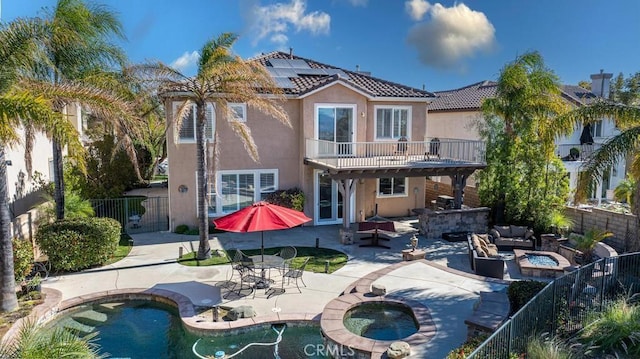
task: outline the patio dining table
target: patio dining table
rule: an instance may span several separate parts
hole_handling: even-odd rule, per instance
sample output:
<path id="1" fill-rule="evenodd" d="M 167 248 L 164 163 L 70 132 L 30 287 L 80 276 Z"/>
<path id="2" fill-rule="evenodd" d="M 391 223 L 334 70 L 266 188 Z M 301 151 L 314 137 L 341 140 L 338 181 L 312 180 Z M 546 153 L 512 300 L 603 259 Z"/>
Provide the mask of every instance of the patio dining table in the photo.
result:
<path id="1" fill-rule="evenodd" d="M 267 270 L 274 268 L 279 268 L 283 267 L 284 263 L 284 259 L 282 257 L 275 255 L 255 255 L 248 257 L 251 259 L 253 267 L 257 269 L 261 270 L 261 280 L 256 284 L 256 288 L 261 289 L 265 289 L 270 287 L 271 280 L 266 275 Z"/>

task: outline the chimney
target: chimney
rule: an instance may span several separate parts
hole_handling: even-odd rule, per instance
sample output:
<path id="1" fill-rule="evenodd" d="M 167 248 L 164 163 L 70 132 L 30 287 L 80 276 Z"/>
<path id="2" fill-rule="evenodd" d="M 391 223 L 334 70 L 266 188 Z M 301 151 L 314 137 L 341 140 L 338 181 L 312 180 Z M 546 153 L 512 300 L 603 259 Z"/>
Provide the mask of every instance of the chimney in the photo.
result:
<path id="1" fill-rule="evenodd" d="M 360 67 L 357 63 L 356 68 L 356 72 L 360 72 Z"/>
<path id="2" fill-rule="evenodd" d="M 614 74 L 610 73 L 604 73 L 601 68 L 600 73 L 596 74 L 592 74 L 590 77 L 592 82 L 591 85 L 591 92 L 598 96 L 603 98 L 608 99 L 610 95 L 610 80 Z"/>
<path id="3" fill-rule="evenodd" d="M 290 59 L 293 59 L 293 49 L 291 46 L 289 49 L 289 53 Z"/>

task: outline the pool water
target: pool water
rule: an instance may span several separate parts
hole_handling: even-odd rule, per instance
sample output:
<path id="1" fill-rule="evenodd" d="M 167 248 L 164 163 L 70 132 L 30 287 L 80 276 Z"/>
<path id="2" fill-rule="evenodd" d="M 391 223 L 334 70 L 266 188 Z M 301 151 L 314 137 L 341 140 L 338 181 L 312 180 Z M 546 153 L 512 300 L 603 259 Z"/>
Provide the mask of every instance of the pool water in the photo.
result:
<path id="1" fill-rule="evenodd" d="M 153 301 L 135 300 L 119 302 L 83 305 L 64 312 L 50 323 L 49 327 L 64 327 L 76 332 L 81 336 L 98 331 L 96 342 L 100 347 L 100 352 L 114 358 L 192 359 L 197 358 L 192 351 L 192 346 L 200 337 L 185 331 L 175 307 Z M 321 351 L 314 349 L 323 343 L 319 325 L 290 326 L 286 325 L 283 332 L 282 340 L 277 347 L 280 358 L 324 358 Z M 197 351 L 200 355 L 213 357 L 216 352 L 222 350 L 228 355 L 235 353 L 247 344 L 254 342 L 271 343 L 277 340 L 278 334 L 270 326 L 250 329 L 244 333 L 203 337 L 197 344 Z M 234 358 L 275 358 L 274 346 L 252 346 Z"/>
<path id="2" fill-rule="evenodd" d="M 352 333 L 368 338 L 378 340 L 396 340 L 410 336 L 418 331 L 418 326 L 410 309 L 403 306 L 387 303 L 382 304 L 378 303 L 364 303 L 346 312 L 344 320 L 344 325 Z"/>
<path id="3" fill-rule="evenodd" d="M 546 255 L 527 254 L 526 256 L 529 262 L 534 265 L 545 266 L 557 266 L 559 265 L 558 261 L 551 257 Z"/>

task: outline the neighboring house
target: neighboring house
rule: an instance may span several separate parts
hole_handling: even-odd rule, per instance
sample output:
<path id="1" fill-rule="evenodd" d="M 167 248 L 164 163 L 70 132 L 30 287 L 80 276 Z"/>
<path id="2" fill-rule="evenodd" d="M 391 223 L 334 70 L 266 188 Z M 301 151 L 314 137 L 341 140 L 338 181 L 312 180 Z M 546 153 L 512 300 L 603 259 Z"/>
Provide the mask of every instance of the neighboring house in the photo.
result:
<path id="1" fill-rule="evenodd" d="M 404 216 L 410 214 L 412 209 L 424 207 L 425 177 L 436 173 L 453 176 L 456 183 L 463 184 L 472 172 L 484 166 L 482 141 L 470 141 L 465 148 L 458 142 L 431 143 L 426 128 L 427 105 L 434 97 L 432 93 L 376 78 L 362 72 L 345 70 L 283 52 L 274 52 L 251 59 L 266 67 L 286 96 L 285 108 L 293 126 L 289 128 L 244 104 L 232 104 L 238 120 L 247 121 L 261 157 L 258 163 L 251 160 L 238 137 L 220 120 L 223 115 L 210 104 L 207 112 L 210 124 L 207 136 L 211 142 L 217 130 L 219 153 L 214 175 L 210 176 L 210 217 L 221 216 L 261 200 L 269 193 L 280 189 L 301 188 L 305 194 L 304 212 L 313 219 L 313 225 L 360 222 L 373 215 L 377 204 L 380 216 Z M 196 172 L 194 121 L 184 121 L 176 144 L 173 125 L 168 130 L 168 158 L 172 173 L 169 179 L 170 223 L 171 230 L 181 224 L 196 225 Z M 167 116 L 171 119 L 183 94 L 173 92 L 165 101 Z"/>
<path id="2" fill-rule="evenodd" d="M 458 138 L 472 140 L 480 138 L 476 125 L 478 121 L 483 121 L 483 116 L 480 108 L 484 98 L 495 97 L 497 89 L 497 83 L 492 81 L 483 81 L 465 87 L 453 90 L 436 92 L 437 98 L 428 105 L 427 126 L 427 135 L 431 137 L 446 138 Z M 570 186 L 572 193 L 575 188 L 580 167 L 591 153 L 607 140 L 618 133 L 613 122 L 609 119 L 605 119 L 587 128 L 581 127 L 569 136 L 563 137 L 556 140 L 558 157 L 562 158 L 570 177 Z M 568 85 L 563 85 L 561 89 L 563 98 L 574 106 L 588 105 L 598 98 L 608 98 L 611 74 L 602 73 L 591 75 L 592 82 L 591 91 L 578 86 Z M 625 178 L 625 161 L 621 160 L 601 182 L 591 199 L 599 202 L 604 199 L 612 199 L 613 189 Z M 472 180 L 469 185 L 474 185 Z"/>

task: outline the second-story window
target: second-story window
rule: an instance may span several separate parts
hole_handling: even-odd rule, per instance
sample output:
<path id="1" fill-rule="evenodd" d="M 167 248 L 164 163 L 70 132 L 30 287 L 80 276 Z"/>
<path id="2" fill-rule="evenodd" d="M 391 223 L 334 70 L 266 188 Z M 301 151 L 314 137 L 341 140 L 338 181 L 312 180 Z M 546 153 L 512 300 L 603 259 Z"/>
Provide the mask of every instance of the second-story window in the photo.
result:
<path id="1" fill-rule="evenodd" d="M 183 119 L 180 127 L 179 138 L 180 142 L 196 142 L 196 106 L 194 104 Z M 206 108 L 206 119 L 205 132 L 207 140 L 213 140 L 215 128 L 215 121 L 213 107 L 212 103 L 207 103 Z M 176 102 L 173 106 L 173 113 L 175 114 L 179 109 L 180 103 Z"/>
<path id="2" fill-rule="evenodd" d="M 228 106 L 237 121 L 242 122 L 246 122 L 247 118 L 246 117 L 246 104 L 242 103 L 229 103 Z"/>
<path id="3" fill-rule="evenodd" d="M 603 121 L 602 120 L 592 123 L 591 128 L 591 133 L 594 138 L 601 137 L 603 136 L 602 130 L 603 128 Z"/>
<path id="4" fill-rule="evenodd" d="M 402 106 L 376 106 L 375 115 L 375 131 L 376 129 L 375 138 L 378 139 L 398 139 L 402 137 L 409 138 L 410 136 L 409 130 L 410 126 L 410 107 Z"/>

